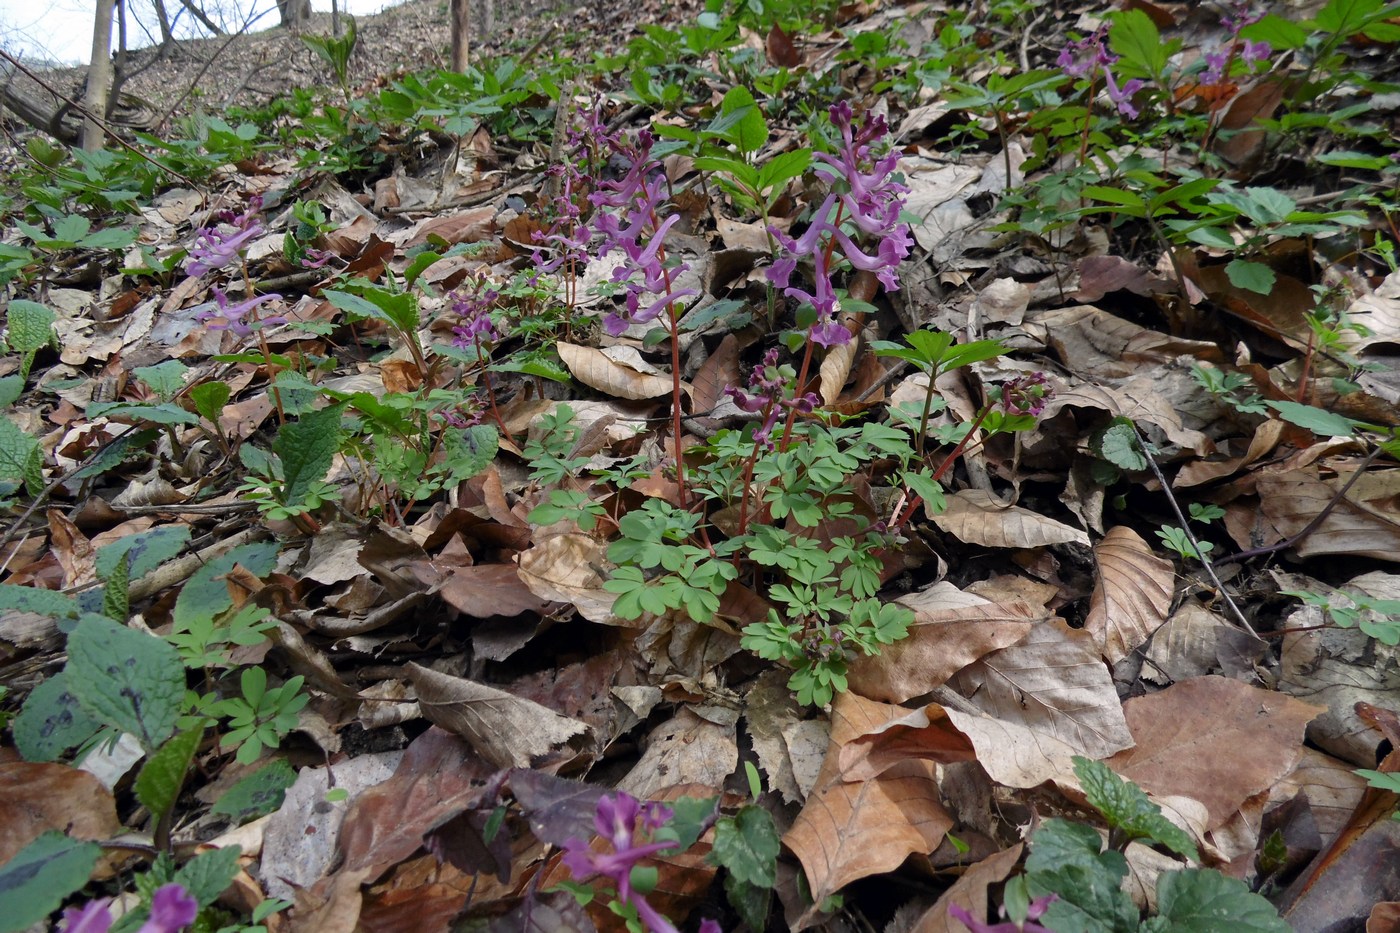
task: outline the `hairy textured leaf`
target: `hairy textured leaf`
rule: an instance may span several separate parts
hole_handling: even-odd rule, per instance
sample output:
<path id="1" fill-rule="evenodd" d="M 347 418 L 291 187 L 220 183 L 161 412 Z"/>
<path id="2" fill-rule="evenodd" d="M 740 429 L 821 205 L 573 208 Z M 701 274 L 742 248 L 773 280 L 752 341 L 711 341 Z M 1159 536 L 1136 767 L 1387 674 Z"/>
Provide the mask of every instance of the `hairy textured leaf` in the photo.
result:
<path id="1" fill-rule="evenodd" d="M 31 495 L 38 495 L 43 489 L 42 470 L 43 457 L 39 441 L 22 430 L 6 417 L 0 417 L 0 479 L 8 479 L 23 482 Z"/>
<path id="2" fill-rule="evenodd" d="M 715 825 L 715 836 L 712 858 L 737 878 L 749 884 L 765 889 L 773 887 L 776 882 L 776 862 L 780 849 L 780 840 L 772 815 L 757 805 L 746 805 L 732 818 L 719 820 Z"/>
<path id="3" fill-rule="evenodd" d="M 238 862 L 241 852 L 237 844 L 200 853 L 180 868 L 173 879 L 184 886 L 189 893 L 199 904 L 201 908 L 209 905 L 226 890 L 238 872 Z"/>
<path id="4" fill-rule="evenodd" d="M 1293 928 L 1279 917 L 1277 910 L 1263 897 L 1250 891 L 1242 881 L 1227 877 L 1212 869 L 1187 869 L 1162 875 L 1158 883 L 1158 915 L 1142 926 L 1144 933 L 1213 933 L 1227 929 L 1234 933 L 1289 933 Z"/>
<path id="5" fill-rule="evenodd" d="M 97 843 L 76 841 L 56 831 L 41 835 L 0 868 L 0 903 L 4 903 L 4 911 L 0 913 L 0 933 L 23 930 L 40 921 L 59 907 L 68 896 L 86 884 L 101 852 Z"/>
<path id="6" fill-rule="evenodd" d="M 1132 838 L 1145 838 L 1164 845 L 1181 855 L 1198 861 L 1200 857 L 1196 845 L 1188 834 L 1163 816 L 1161 808 L 1150 801 L 1145 793 L 1136 785 L 1119 777 L 1104 763 L 1076 756 L 1074 760 L 1074 769 L 1085 792 L 1088 802 L 1102 813 L 1110 826 L 1122 830 Z"/>
<path id="7" fill-rule="evenodd" d="M 110 577 L 120 559 L 126 555 L 130 555 L 129 579 L 135 580 L 175 557 L 189 541 L 190 533 L 187 525 L 166 525 L 142 533 L 126 536 L 100 548 L 97 553 L 95 567 L 98 577 L 104 579 Z"/>
<path id="8" fill-rule="evenodd" d="M 14 610 L 58 617 L 69 617 L 78 613 L 78 603 L 71 597 L 55 591 L 11 584 L 0 584 L 0 611 Z"/>
<path id="9" fill-rule="evenodd" d="M 195 728 L 177 734 L 166 742 L 148 759 L 138 775 L 134 787 L 137 798 L 154 816 L 162 817 L 175 803 L 187 772 L 204 732 L 203 728 Z"/>
<path id="10" fill-rule="evenodd" d="M 96 734 L 102 725 L 83 710 L 77 698 L 68 688 L 67 673 L 62 671 L 47 678 L 31 692 L 12 727 L 15 744 L 27 761 L 55 761 L 66 751 L 79 746 Z"/>
<path id="11" fill-rule="evenodd" d="M 90 715 L 138 738 L 147 751 L 155 750 L 173 731 L 185 690 L 185 670 L 173 646 L 162 639 L 126 627 L 101 617 L 89 615 L 81 620 L 68 640 L 69 659 L 67 669 L 70 688 Z"/>
<path id="12" fill-rule="evenodd" d="M 282 491 L 283 503 L 290 505 L 301 502 L 314 485 L 325 478 L 340 444 L 342 405 L 334 405 L 319 411 L 306 414 L 296 421 L 284 424 L 272 446 L 282 463 L 284 485 Z"/>
<path id="13" fill-rule="evenodd" d="M 206 622 L 232 607 L 233 599 L 223 578 L 237 565 L 241 565 L 256 577 L 266 576 L 275 567 L 279 546 L 276 542 L 258 542 L 239 546 L 203 564 L 188 580 L 177 598 L 173 612 L 173 618 L 178 628 L 189 629 Z"/>
<path id="14" fill-rule="evenodd" d="M 211 813 L 227 817 L 236 825 L 275 811 L 282 805 L 286 792 L 296 781 L 297 774 L 286 760 L 278 758 L 270 764 L 243 778 L 221 796 L 211 809 Z"/>

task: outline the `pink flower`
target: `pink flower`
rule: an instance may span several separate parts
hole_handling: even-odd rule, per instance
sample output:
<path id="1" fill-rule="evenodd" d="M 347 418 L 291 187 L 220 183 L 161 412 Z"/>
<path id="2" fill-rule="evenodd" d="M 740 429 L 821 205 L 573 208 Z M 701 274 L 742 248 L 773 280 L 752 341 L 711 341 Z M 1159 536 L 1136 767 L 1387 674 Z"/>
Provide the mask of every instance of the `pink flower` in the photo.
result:
<path id="1" fill-rule="evenodd" d="M 1049 894 L 1032 901 L 1027 910 L 1027 922 L 1020 924 L 1009 921 L 996 924 L 989 924 L 976 920 L 969 911 L 956 904 L 951 904 L 948 909 L 948 914 L 966 926 L 971 933 L 1056 933 L 1051 930 L 1034 922 L 1039 919 L 1058 898 L 1057 894 Z"/>
<path id="2" fill-rule="evenodd" d="M 237 304 L 231 304 L 229 298 L 221 288 L 215 287 L 213 291 L 218 311 L 207 309 L 198 313 L 195 319 L 208 324 L 210 330 L 228 330 L 240 336 L 247 337 L 260 327 L 282 324 L 287 320 L 285 316 L 273 316 L 259 319 L 254 312 L 258 306 L 268 301 L 283 298 L 279 293 L 272 293 L 247 299 Z"/>
<path id="3" fill-rule="evenodd" d="M 177 882 L 158 887 L 153 896 L 148 920 L 139 928 L 138 933 L 176 933 L 194 922 L 199 910 L 198 902 Z M 104 898 L 92 901 L 80 908 L 68 908 L 64 913 L 64 933 L 107 933 L 114 921 L 109 910 L 110 899 Z"/>
<path id="4" fill-rule="evenodd" d="M 671 809 L 655 802 L 642 803 L 630 795 L 620 791 L 614 794 L 605 794 L 599 799 L 595 813 L 595 825 L 598 835 L 609 840 L 613 852 L 594 852 L 588 842 L 576 837 L 566 842 L 563 862 L 579 880 L 595 875 L 601 875 L 611 880 L 616 887 L 618 900 L 632 905 L 649 933 L 678 933 L 675 926 L 648 903 L 644 897 L 632 888 L 631 873 L 640 861 L 677 846 L 673 841 L 651 841 L 653 834 L 673 817 Z"/>
<path id="5" fill-rule="evenodd" d="M 188 275 L 197 277 L 209 272 L 224 268 L 239 258 L 241 250 L 253 239 L 263 234 L 266 230 L 256 216 L 262 206 L 261 196 L 254 196 L 245 211 L 237 216 L 227 211 L 216 215 L 214 224 L 197 231 L 194 244 L 191 248 L 184 268 Z"/>

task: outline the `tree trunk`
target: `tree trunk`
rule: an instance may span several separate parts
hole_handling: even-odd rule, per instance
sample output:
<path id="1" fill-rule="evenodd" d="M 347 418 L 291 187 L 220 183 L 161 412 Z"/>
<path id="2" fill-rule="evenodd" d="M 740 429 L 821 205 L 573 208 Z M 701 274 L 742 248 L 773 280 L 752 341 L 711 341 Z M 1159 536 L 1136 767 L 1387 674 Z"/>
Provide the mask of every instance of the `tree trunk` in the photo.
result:
<path id="1" fill-rule="evenodd" d="M 450 0 L 452 40 L 451 55 L 451 69 L 455 72 L 464 74 L 468 67 L 470 26 L 470 0 Z"/>
<path id="2" fill-rule="evenodd" d="M 161 36 L 161 49 L 163 54 L 173 43 L 174 39 L 171 24 L 163 0 L 152 0 Z"/>
<path id="3" fill-rule="evenodd" d="M 276 0 L 282 25 L 291 29 L 298 29 L 309 20 L 312 12 L 310 0 Z"/>
<path id="4" fill-rule="evenodd" d="M 332 36 L 338 39 L 341 35 L 340 12 L 340 7 L 339 0 L 331 0 L 332 24 Z"/>
<path id="5" fill-rule="evenodd" d="M 96 0 L 96 6 L 91 56 L 83 104 L 90 115 L 105 115 L 108 108 L 109 85 L 112 74 L 112 65 L 110 55 L 115 0 Z M 82 134 L 82 148 L 88 152 L 101 148 L 104 140 L 104 132 L 101 124 L 91 117 L 85 117 Z"/>

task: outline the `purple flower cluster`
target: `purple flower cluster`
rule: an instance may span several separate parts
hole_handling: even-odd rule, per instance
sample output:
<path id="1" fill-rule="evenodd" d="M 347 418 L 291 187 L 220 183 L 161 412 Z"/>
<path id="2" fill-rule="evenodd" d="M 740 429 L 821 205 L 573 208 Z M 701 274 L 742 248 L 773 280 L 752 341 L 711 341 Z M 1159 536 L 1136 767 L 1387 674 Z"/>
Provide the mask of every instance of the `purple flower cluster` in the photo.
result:
<path id="1" fill-rule="evenodd" d="M 1271 45 L 1265 41 L 1253 41 L 1241 39 L 1240 32 L 1247 26 L 1262 19 L 1264 13 L 1250 10 L 1250 0 L 1234 0 L 1221 18 L 1221 24 L 1228 30 L 1230 37 L 1229 43 L 1203 54 L 1207 67 L 1202 76 L 1202 83 L 1209 85 L 1218 85 L 1228 77 L 1231 61 L 1236 55 L 1251 68 L 1268 59 L 1272 52 Z"/>
<path id="2" fill-rule="evenodd" d="M 207 324 L 210 330 L 228 330 L 245 338 L 261 327 L 286 323 L 287 318 L 281 315 L 259 318 L 256 312 L 258 306 L 269 301 L 282 298 L 281 294 L 275 293 L 252 297 L 236 304 L 231 304 L 227 294 L 217 286 L 213 290 L 217 310 L 207 309 L 198 313 L 196 319 Z"/>
<path id="3" fill-rule="evenodd" d="M 265 230 L 257 215 L 262 211 L 262 199 L 260 195 L 253 195 L 243 213 L 235 214 L 231 211 L 224 211 L 214 216 L 212 225 L 197 231 L 194 243 L 190 250 L 185 266 L 186 273 L 191 276 L 200 276 L 212 271 L 224 268 L 239 258 L 240 253 L 251 240 L 263 234 Z"/>
<path id="4" fill-rule="evenodd" d="M 1053 395 L 1053 389 L 1044 373 L 1037 371 L 1027 375 L 1014 378 L 1003 384 L 1001 388 L 1002 402 L 1007 413 L 1013 415 L 1040 415 Z"/>
<path id="5" fill-rule="evenodd" d="M 490 312 L 500 298 L 498 290 L 490 287 L 485 276 L 475 279 L 470 290 L 457 290 L 450 295 L 453 311 L 462 322 L 453 328 L 455 336 L 452 344 L 461 349 L 481 349 L 482 344 L 492 344 L 502 338 L 491 317 Z"/>
<path id="6" fill-rule="evenodd" d="M 677 933 L 676 927 L 663 915 L 657 911 L 632 887 L 631 872 L 641 860 L 676 847 L 675 841 L 654 840 L 654 833 L 672 819 L 674 811 L 663 805 L 650 801 L 643 803 L 623 791 L 600 797 L 595 813 L 595 827 L 598 834 L 610 843 L 613 852 L 595 852 L 587 841 L 575 837 L 566 842 L 563 861 L 577 879 L 581 880 L 597 874 L 610 879 L 616 887 L 618 900 L 633 907 L 649 933 Z"/>
<path id="7" fill-rule="evenodd" d="M 951 904 L 948 909 L 949 915 L 966 926 L 971 933 L 1055 933 L 1036 922 L 1059 897 L 1055 894 L 1049 894 L 1032 900 L 1027 909 L 1026 922 L 1018 923 L 1008 921 L 996 924 L 989 924 L 976 920 L 969 911 L 957 904 Z"/>
<path id="8" fill-rule="evenodd" d="M 173 883 L 162 886 L 154 892 L 149 917 L 136 933 L 175 933 L 193 923 L 198 913 L 198 904 L 181 884 Z M 109 910 L 110 898 L 103 898 L 92 901 L 80 908 L 68 908 L 64 913 L 64 933 L 107 933 L 114 921 Z"/>
<path id="9" fill-rule="evenodd" d="M 1112 67 L 1120 58 L 1108 51 L 1106 43 L 1107 26 L 1100 26 L 1094 33 L 1083 39 L 1071 42 L 1061 50 L 1056 63 L 1066 74 L 1078 78 L 1087 77 L 1092 82 L 1097 74 L 1102 73 L 1108 96 L 1121 114 L 1130 118 L 1136 118 L 1140 113 L 1131 101 L 1132 96 L 1144 86 L 1144 81 L 1135 78 L 1119 84 Z"/>
<path id="10" fill-rule="evenodd" d="M 763 414 L 763 421 L 753 438 L 755 444 L 768 450 L 773 447 L 772 432 L 783 408 L 792 409 L 803 414 L 811 414 L 820 403 L 820 399 L 814 392 L 793 398 L 783 398 L 797 376 L 790 367 L 778 366 L 779 349 L 772 348 L 751 375 L 747 391 L 733 386 L 726 387 L 725 394 L 731 397 L 737 407 L 746 412 Z"/>
<path id="11" fill-rule="evenodd" d="M 768 228 L 783 251 L 767 272 L 769 280 L 788 296 L 812 306 L 817 315 L 808 335 L 814 343 L 828 347 L 849 342 L 851 333 L 836 320 L 837 302 L 832 278 L 832 262 L 836 247 L 853 268 L 873 272 L 888 291 L 899 290 L 898 265 L 909 253 L 913 244 L 908 225 L 898 222 L 908 188 L 892 179 L 899 155 L 893 150 L 877 160 L 873 153 L 874 144 L 885 136 L 888 128 L 882 116 L 869 117 L 858 127 L 853 126 L 853 114 L 849 103 L 842 101 L 829 108 L 832 122 L 842 135 L 842 143 L 836 156 L 818 152 L 816 170 L 831 178 L 838 188 L 816 209 L 810 227 L 796 239 L 773 227 Z M 813 291 L 809 292 L 790 283 L 800 259 L 813 262 Z M 863 252 L 841 225 L 848 220 L 858 231 L 877 243 L 874 253 Z"/>
<path id="12" fill-rule="evenodd" d="M 559 249 L 555 257 L 547 262 L 537 250 L 533 261 L 541 272 L 553 271 L 568 261 L 585 262 L 591 255 L 601 259 L 621 252 L 621 262 L 613 272 L 612 281 L 626 286 L 626 313 L 609 313 L 604 320 L 605 331 L 617 337 L 631 324 L 651 321 L 678 300 L 699 294 L 693 289 L 673 289 L 672 282 L 687 266 L 666 266 L 664 240 L 679 219 L 679 214 L 661 219 L 667 195 L 666 178 L 660 162 L 650 155 L 654 137 L 644 129 L 632 143 L 616 134 L 608 134 L 595 109 L 590 109 L 581 126 L 569 133 L 579 158 L 595 159 L 604 152 L 628 169 L 620 179 L 597 181 L 586 176 L 574 165 L 560 167 L 564 189 L 556 201 L 558 220 L 551 231 L 538 237 Z M 586 202 L 593 210 L 585 223 L 577 192 L 592 180 L 597 187 L 586 196 Z"/>

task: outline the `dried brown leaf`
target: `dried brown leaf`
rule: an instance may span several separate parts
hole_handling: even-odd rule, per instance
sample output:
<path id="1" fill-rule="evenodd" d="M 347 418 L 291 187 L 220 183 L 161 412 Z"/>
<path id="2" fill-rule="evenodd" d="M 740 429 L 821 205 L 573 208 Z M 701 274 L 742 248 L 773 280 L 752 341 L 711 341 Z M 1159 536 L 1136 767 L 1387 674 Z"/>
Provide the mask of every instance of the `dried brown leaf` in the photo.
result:
<path id="1" fill-rule="evenodd" d="M 1148 640 L 1166 619 L 1172 601 L 1175 576 L 1172 562 L 1156 557 L 1143 539 L 1126 525 L 1111 528 L 1095 548 L 1098 565 L 1098 576 L 1084 628 L 1094 636 L 1102 655 L 1111 665 Z"/>
<path id="2" fill-rule="evenodd" d="M 93 774 L 61 764 L 32 762 L 12 762 L 0 765 L 0 864 L 6 863 L 27 845 L 46 831 L 55 830 L 83 840 L 104 840 L 116 835 L 121 829 L 112 794 Z"/>
<path id="3" fill-rule="evenodd" d="M 463 736 L 485 758 L 500 767 L 527 767 L 566 748 L 574 738 L 589 732 L 585 724 L 559 715 L 545 707 L 490 686 L 440 673 L 410 662 L 406 668 L 417 691 L 420 705 L 426 718 L 450 732 Z"/>
<path id="4" fill-rule="evenodd" d="M 984 859 L 971 867 L 920 917 L 912 929 L 912 933 L 965 933 L 967 927 L 950 916 L 948 907 L 955 904 L 969 911 L 973 918 L 989 923 L 995 919 L 987 915 L 988 888 L 1007 879 L 1018 863 L 1024 846 L 1019 843 L 1010 848 Z"/>
<path id="5" fill-rule="evenodd" d="M 1002 505 L 988 492 L 978 489 L 966 489 L 948 497 L 946 510 L 931 517 L 939 528 L 966 543 L 996 548 L 1030 548 L 1069 543 L 1090 544 L 1087 533 L 1023 507 Z"/>
<path id="6" fill-rule="evenodd" d="M 587 386 L 615 397 L 631 400 L 657 398 L 671 393 L 673 386 L 672 377 L 654 371 L 648 372 L 637 367 L 645 365 L 633 348 L 613 348 L 612 353 L 594 348 L 559 342 L 556 347 L 561 359 L 573 375 Z M 620 350 L 631 350 L 624 358 Z"/>

